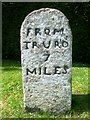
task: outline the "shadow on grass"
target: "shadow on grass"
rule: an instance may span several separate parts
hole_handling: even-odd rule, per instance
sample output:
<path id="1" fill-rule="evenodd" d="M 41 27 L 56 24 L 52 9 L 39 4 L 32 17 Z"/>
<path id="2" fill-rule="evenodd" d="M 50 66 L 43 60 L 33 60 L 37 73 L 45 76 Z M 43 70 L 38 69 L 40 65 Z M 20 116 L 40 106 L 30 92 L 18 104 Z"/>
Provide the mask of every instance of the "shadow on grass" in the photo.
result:
<path id="1" fill-rule="evenodd" d="M 90 111 L 90 107 L 89 103 L 90 99 L 90 94 L 83 95 L 85 94 L 79 95 L 74 95 L 76 94 L 72 95 L 72 112 L 79 113 L 80 114 L 84 112 L 89 112 Z"/>
<path id="2" fill-rule="evenodd" d="M 15 67 L 21 67 L 21 65 L 20 61 L 12 60 L 2 60 L 2 67 L 8 67 L 6 68 Z"/>
<path id="3" fill-rule="evenodd" d="M 87 95 L 81 94 L 83 95 L 72 95 L 72 104 L 71 115 L 73 116 L 74 113 L 78 115 L 82 114 L 84 112 L 88 112 L 89 114 L 90 108 L 89 102 L 90 100 L 90 94 L 85 94 Z M 32 112 L 30 113 L 38 112 L 40 114 L 44 114 L 44 111 L 40 110 L 41 109 L 37 107 L 33 108 L 30 108 L 26 107 L 25 110 L 27 113 Z M 54 114 L 56 116 L 59 114 Z M 53 113 L 50 114 L 53 115 Z M 68 112 L 68 114 L 69 114 L 69 113 Z"/>
<path id="4" fill-rule="evenodd" d="M 4 67 L 0 70 L 5 71 L 10 71 L 17 70 L 21 70 L 21 67 Z"/>
<path id="5" fill-rule="evenodd" d="M 90 67 L 90 64 L 78 63 L 74 63 L 73 62 L 72 67 Z"/>
<path id="6" fill-rule="evenodd" d="M 8 60 L 2 60 L 2 67 L 0 69 L 6 71 L 18 70 L 21 69 L 21 65 L 20 61 Z"/>

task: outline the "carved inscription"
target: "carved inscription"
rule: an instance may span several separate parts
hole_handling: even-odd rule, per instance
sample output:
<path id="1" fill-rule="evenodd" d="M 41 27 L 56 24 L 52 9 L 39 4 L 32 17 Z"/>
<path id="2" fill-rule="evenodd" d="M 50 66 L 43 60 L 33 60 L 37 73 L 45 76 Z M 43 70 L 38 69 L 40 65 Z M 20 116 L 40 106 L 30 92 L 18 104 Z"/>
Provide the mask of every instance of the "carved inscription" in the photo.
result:
<path id="1" fill-rule="evenodd" d="M 27 67 L 26 72 L 27 75 L 32 74 L 36 74 L 41 75 L 43 73 L 45 75 L 58 74 L 66 74 L 67 72 L 68 66 L 66 65 L 65 67 L 64 65 L 62 69 L 60 66 L 56 66 L 54 67 L 54 71 L 51 73 L 47 72 L 48 67 L 47 69 L 47 67 L 41 68 L 42 67 L 31 69 L 33 68 L 29 69 Z"/>
<path id="2" fill-rule="evenodd" d="M 54 45 L 54 47 L 58 47 L 59 48 L 64 47 L 68 47 L 68 42 L 64 40 L 63 40 L 59 39 L 61 40 L 57 40 L 53 43 Z M 29 49 L 29 44 L 31 44 L 31 48 L 38 47 L 36 48 L 40 48 L 39 43 L 35 42 L 24 41 L 23 43 L 25 43 L 25 49 Z M 51 41 L 50 41 L 46 44 L 44 40 L 43 43 L 43 47 L 45 48 L 49 48 L 51 44 Z"/>
<path id="3" fill-rule="evenodd" d="M 48 75 L 54 74 L 52 75 L 57 74 L 67 74 L 68 65 L 67 67 L 67 65 L 65 66 L 60 67 L 62 66 L 54 66 L 52 73 L 47 72 L 48 67 L 47 69 L 47 67 L 40 68 L 42 67 L 36 68 L 37 67 L 33 68 L 27 68 L 26 71 L 26 75 L 32 74 L 36 74 L 41 75 L 41 74 Z M 43 47 L 47 49 L 49 49 L 52 43 L 53 42 L 53 47 L 56 48 L 57 46 L 60 50 L 63 46 L 64 48 L 68 47 L 68 42 L 66 41 L 68 36 L 64 36 L 66 37 L 62 40 L 63 39 L 55 40 L 54 42 L 52 40 L 49 40 L 47 44 L 45 41 L 42 41 Z M 24 41 L 23 43 L 25 44 L 22 44 L 26 46 L 23 48 L 28 49 L 29 49 L 29 45 L 33 50 L 35 47 L 39 49 L 40 47 L 39 43 L 35 41 L 29 42 L 31 41 Z M 61 36 L 63 34 L 64 28 L 58 29 L 55 28 L 52 33 L 52 35 L 56 35 L 54 34 L 59 33 Z M 40 28 L 35 28 L 33 32 L 35 33 L 35 36 L 40 35 L 41 36 L 42 35 L 41 30 Z M 50 29 L 48 28 L 46 28 L 43 30 L 44 34 L 49 35 L 50 35 Z M 47 61 L 49 59 L 50 55 L 50 52 L 49 54 L 47 50 L 47 53 L 44 54 L 45 58 L 45 60 L 43 62 Z M 32 29 L 33 28 L 28 28 L 27 31 L 26 35 L 28 36 L 26 37 L 31 37 L 29 35 Z"/>
<path id="4" fill-rule="evenodd" d="M 49 27 L 48 29 L 47 26 L 43 31 L 44 34 L 49 35 L 55 35 L 56 33 L 60 33 L 62 36 L 64 29 L 63 27 L 59 29 L 55 29 L 57 28 L 53 29 L 52 34 Z M 33 29 L 35 36 L 40 35 L 42 35 L 41 29 L 39 28 L 34 28 L 36 29 L 31 28 L 27 28 L 27 33 L 26 35 L 28 38 L 30 31 L 31 33 L 31 29 L 32 31 Z"/>

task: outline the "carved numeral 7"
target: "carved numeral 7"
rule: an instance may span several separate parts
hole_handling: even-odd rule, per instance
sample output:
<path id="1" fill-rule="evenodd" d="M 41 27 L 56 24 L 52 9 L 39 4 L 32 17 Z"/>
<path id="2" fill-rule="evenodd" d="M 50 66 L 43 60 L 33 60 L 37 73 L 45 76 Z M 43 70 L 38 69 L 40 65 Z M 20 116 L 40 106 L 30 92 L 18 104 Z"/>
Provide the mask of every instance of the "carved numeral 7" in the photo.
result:
<path id="1" fill-rule="evenodd" d="M 46 56 L 45 62 L 46 61 L 47 61 L 50 55 L 51 54 L 47 53 L 43 55 Z"/>

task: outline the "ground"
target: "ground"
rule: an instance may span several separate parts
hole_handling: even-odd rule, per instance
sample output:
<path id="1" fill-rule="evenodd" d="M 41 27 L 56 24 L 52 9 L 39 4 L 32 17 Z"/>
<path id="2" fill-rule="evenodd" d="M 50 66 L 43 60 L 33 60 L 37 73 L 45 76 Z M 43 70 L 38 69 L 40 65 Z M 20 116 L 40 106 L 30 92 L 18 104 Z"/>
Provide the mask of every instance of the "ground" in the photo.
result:
<path id="1" fill-rule="evenodd" d="M 47 113 L 39 112 L 41 113 L 26 113 L 24 112 L 23 99 L 22 79 L 22 73 L 21 66 L 19 61 L 9 60 L 3 60 L 2 63 L 2 67 L 0 67 L 2 77 L 1 80 L 1 84 L 0 88 L 2 88 L 2 91 L 0 91 L 0 105 L 2 109 L 1 110 L 0 114 L 0 118 L 40 118 L 38 119 L 43 118 L 89 118 L 89 114 L 90 108 L 88 107 L 89 105 L 90 94 L 87 92 L 89 92 L 88 87 L 88 71 L 89 69 L 86 64 L 78 63 L 73 63 L 72 74 L 72 108 L 69 114 L 65 115 L 51 115 Z"/>

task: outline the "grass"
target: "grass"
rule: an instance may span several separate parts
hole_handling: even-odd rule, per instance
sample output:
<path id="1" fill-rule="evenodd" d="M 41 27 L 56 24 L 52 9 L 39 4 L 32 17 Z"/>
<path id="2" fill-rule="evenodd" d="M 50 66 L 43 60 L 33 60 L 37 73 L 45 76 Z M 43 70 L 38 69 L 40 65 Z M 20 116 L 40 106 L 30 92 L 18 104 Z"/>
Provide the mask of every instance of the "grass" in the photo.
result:
<path id="1" fill-rule="evenodd" d="M 73 65 L 72 80 L 72 108 L 69 114 L 65 115 L 51 115 L 47 113 L 43 112 L 39 113 L 25 113 L 24 111 L 23 102 L 23 98 L 22 81 L 22 75 L 20 63 L 21 62 L 9 60 L 3 60 L 2 63 L 2 67 L 0 67 L 2 70 L 2 82 L 1 80 L 2 88 L 2 93 L 0 99 L 0 104 L 2 108 L 1 114 L 0 118 L 40 118 L 38 119 L 45 118 L 89 118 L 89 114 L 90 108 L 88 108 L 88 101 L 90 98 L 90 96 L 88 94 L 88 69 L 87 65 L 78 63 L 74 63 Z"/>

